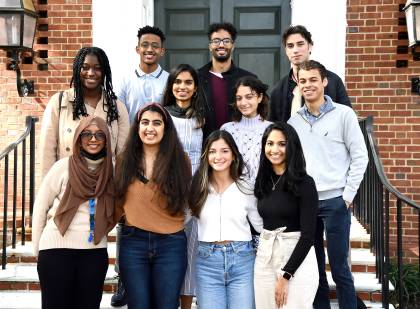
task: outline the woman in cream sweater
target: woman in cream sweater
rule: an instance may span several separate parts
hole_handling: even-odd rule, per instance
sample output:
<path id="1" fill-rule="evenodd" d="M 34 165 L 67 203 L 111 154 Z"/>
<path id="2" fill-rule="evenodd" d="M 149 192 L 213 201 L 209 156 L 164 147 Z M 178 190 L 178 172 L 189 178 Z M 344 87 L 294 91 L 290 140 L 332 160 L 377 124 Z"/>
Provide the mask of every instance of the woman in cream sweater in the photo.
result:
<path id="1" fill-rule="evenodd" d="M 107 242 L 106 238 L 107 234 L 114 226 L 114 193 L 112 155 L 109 130 L 104 120 L 98 117 L 85 117 L 76 129 L 73 147 L 73 154 L 56 162 L 44 178 L 34 204 L 32 240 L 35 254 L 38 258 L 38 271 L 42 295 L 42 309 L 59 308 L 76 308 L 85 309 L 99 308 L 102 295 L 103 284 L 108 266 Z"/>
<path id="2" fill-rule="evenodd" d="M 112 155 L 122 151 L 129 128 L 128 114 L 125 105 L 119 101 L 113 91 L 109 61 L 104 51 L 97 47 L 85 47 L 80 49 L 74 60 L 73 67 L 73 73 L 69 89 L 55 94 L 50 100 L 44 112 L 40 136 L 40 144 L 41 172 L 43 178 L 57 160 L 71 155 L 74 132 L 80 121 L 84 116 L 91 115 L 97 116 L 105 120 L 110 130 Z"/>

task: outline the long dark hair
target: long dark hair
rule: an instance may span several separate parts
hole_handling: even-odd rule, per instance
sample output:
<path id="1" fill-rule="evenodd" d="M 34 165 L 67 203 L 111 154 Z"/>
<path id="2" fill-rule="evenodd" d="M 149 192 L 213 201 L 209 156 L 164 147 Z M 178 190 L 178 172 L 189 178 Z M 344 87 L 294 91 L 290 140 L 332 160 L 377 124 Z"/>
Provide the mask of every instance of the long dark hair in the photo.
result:
<path id="1" fill-rule="evenodd" d="M 212 176 L 212 169 L 208 162 L 209 151 L 212 144 L 219 139 L 223 139 L 232 151 L 234 159 L 230 167 L 230 175 L 240 189 L 242 183 L 238 182 L 242 179 L 244 167 L 244 161 L 233 138 L 230 133 L 224 130 L 216 130 L 210 134 L 206 140 L 202 151 L 199 168 L 194 175 L 192 182 L 189 203 L 191 211 L 194 216 L 199 217 L 201 211 L 209 193 L 209 186 Z"/>
<path id="2" fill-rule="evenodd" d="M 129 185 L 137 178 L 144 175 L 145 169 L 143 144 L 139 136 L 139 124 L 143 113 L 147 111 L 158 112 L 161 116 L 164 123 L 164 134 L 159 146 L 159 151 L 154 163 L 152 176 L 150 180 L 157 185 L 160 192 L 167 200 L 167 210 L 172 215 L 176 215 L 183 212 L 187 204 L 187 200 L 191 178 L 191 167 L 187 157 L 179 140 L 172 119 L 166 110 L 157 103 L 153 103 L 146 106 L 138 112 L 131 126 L 124 150 L 117 158 L 116 173 L 116 188 L 118 204 L 122 205 L 126 193 Z"/>
<path id="3" fill-rule="evenodd" d="M 176 104 L 176 99 L 172 91 L 173 85 L 176 79 L 180 73 L 185 72 L 189 72 L 194 80 L 194 84 L 196 88 L 196 92 L 191 99 L 191 103 L 186 113 L 188 118 L 194 118 L 197 120 L 199 129 L 203 127 L 205 122 L 205 99 L 204 94 L 202 88 L 199 83 L 199 79 L 197 74 L 193 67 L 187 64 L 181 64 L 176 67 L 172 69 L 169 75 L 163 96 L 163 106 L 167 107 Z"/>
<path id="4" fill-rule="evenodd" d="M 100 48 L 96 47 L 83 47 L 78 52 L 73 63 L 73 75 L 70 83 L 70 87 L 74 86 L 74 93 L 75 97 L 72 104 L 73 108 L 73 120 L 78 119 L 82 116 L 88 116 L 84 101 L 84 92 L 80 77 L 82 67 L 86 56 L 89 55 L 95 55 L 98 59 L 102 73 L 102 78 L 101 85 L 104 91 L 104 109 L 107 114 L 107 123 L 110 124 L 119 117 L 118 115 L 117 102 L 116 104 L 117 97 L 113 91 L 111 70 L 108 58 L 104 51 Z"/>
<path id="5" fill-rule="evenodd" d="M 286 168 L 279 184 L 283 190 L 290 192 L 294 195 L 298 197 L 298 185 L 306 174 L 306 165 L 303 150 L 298 135 L 292 126 L 283 122 L 275 122 L 266 128 L 262 137 L 260 163 L 256 179 L 254 191 L 255 196 L 260 199 L 268 195 L 271 190 L 271 180 L 273 176 L 273 170 L 272 163 L 267 158 L 265 154 L 265 146 L 269 135 L 274 129 L 282 132 L 286 139 L 286 155 L 285 160 L 286 164 Z"/>
<path id="6" fill-rule="evenodd" d="M 239 78 L 234 87 L 233 92 L 236 95 L 238 88 L 242 86 L 248 87 L 259 96 L 262 96 L 262 101 L 258 105 L 257 109 L 257 113 L 261 116 L 262 119 L 266 120 L 268 116 L 269 106 L 269 98 L 267 92 L 269 86 L 265 84 L 260 80 L 253 76 L 246 76 Z M 238 122 L 242 119 L 242 115 L 238 109 L 236 101 L 232 103 L 233 111 L 232 116 L 232 120 Z"/>

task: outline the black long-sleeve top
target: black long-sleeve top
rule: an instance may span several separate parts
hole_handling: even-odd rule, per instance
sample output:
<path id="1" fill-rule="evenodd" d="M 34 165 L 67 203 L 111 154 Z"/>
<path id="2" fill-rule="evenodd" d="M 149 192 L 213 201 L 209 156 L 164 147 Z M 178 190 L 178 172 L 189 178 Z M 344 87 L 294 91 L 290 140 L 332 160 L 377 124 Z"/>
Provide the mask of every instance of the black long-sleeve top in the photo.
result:
<path id="1" fill-rule="evenodd" d="M 318 209 L 318 196 L 314 180 L 310 176 L 306 175 L 300 183 L 298 191 L 300 196 L 296 196 L 289 192 L 283 190 L 280 185 L 276 186 L 275 190 L 268 195 L 258 201 L 258 211 L 263 220 L 264 229 L 269 230 L 274 230 L 281 227 L 288 227 L 284 232 L 291 232 L 300 231 L 301 235 L 297 244 L 283 270 L 293 275 L 305 258 L 311 247 L 314 243 L 314 240 Z"/>

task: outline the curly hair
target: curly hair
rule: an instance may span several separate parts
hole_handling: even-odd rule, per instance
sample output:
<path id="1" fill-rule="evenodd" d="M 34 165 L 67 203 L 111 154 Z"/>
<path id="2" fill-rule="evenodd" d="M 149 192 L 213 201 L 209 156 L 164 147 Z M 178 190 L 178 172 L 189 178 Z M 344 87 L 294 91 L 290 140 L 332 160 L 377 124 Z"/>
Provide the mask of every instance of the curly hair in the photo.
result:
<path id="1" fill-rule="evenodd" d="M 257 112 L 261 117 L 262 119 L 266 120 L 268 116 L 269 106 L 269 98 L 267 92 L 269 86 L 265 84 L 260 80 L 253 76 L 245 76 L 238 79 L 234 87 L 233 92 L 235 94 L 240 86 L 248 87 L 259 96 L 262 96 L 262 99 L 257 108 Z M 242 119 L 242 115 L 238 109 L 236 102 L 232 102 L 233 111 L 232 116 L 232 120 L 238 122 Z"/>
<path id="2" fill-rule="evenodd" d="M 83 64 L 87 55 L 93 55 L 97 57 L 102 74 L 101 85 L 103 89 L 105 98 L 104 103 L 104 110 L 107 114 L 107 118 L 106 120 L 108 124 L 119 118 L 116 99 L 117 97 L 113 90 L 111 69 L 107 55 L 101 48 L 95 47 L 83 47 L 78 52 L 74 59 L 73 66 L 73 74 L 70 83 L 70 87 L 74 87 L 74 101 L 72 102 L 73 114 L 73 120 L 78 119 L 82 116 L 88 116 L 84 100 L 84 89 L 80 77 Z"/>
<path id="3" fill-rule="evenodd" d="M 235 41 L 237 36 L 237 31 L 235 27 L 232 23 L 226 22 L 222 22 L 224 23 L 214 23 L 210 25 L 209 24 L 207 35 L 208 35 L 208 39 L 211 40 L 211 35 L 215 32 L 220 31 L 218 30 L 223 30 L 227 31 L 230 35 L 233 41 Z"/>
<path id="4" fill-rule="evenodd" d="M 137 36 L 140 41 L 141 36 L 145 34 L 152 34 L 156 35 L 160 37 L 162 43 L 167 39 L 161 29 L 158 28 L 158 27 L 146 25 L 145 27 L 139 28 L 137 35 Z"/>
<path id="5" fill-rule="evenodd" d="M 302 70 L 308 71 L 313 70 L 318 70 L 322 80 L 324 80 L 326 77 L 327 73 L 326 69 L 322 64 L 317 61 L 313 60 L 307 60 L 309 61 L 304 61 L 304 62 L 298 65 L 297 72 L 297 76 L 299 76 L 299 71 Z"/>

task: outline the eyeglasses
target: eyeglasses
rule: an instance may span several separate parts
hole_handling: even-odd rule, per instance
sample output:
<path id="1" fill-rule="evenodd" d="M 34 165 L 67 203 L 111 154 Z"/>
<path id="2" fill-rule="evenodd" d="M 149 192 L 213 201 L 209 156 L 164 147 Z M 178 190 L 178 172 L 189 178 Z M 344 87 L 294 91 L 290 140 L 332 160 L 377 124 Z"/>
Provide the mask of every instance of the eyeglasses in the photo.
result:
<path id="1" fill-rule="evenodd" d="M 220 38 L 216 38 L 211 40 L 210 41 L 211 44 L 216 46 L 220 45 L 220 44 L 222 41 L 224 45 L 231 45 L 233 42 L 233 40 L 229 38 L 219 39 Z"/>
<path id="2" fill-rule="evenodd" d="M 140 47 L 146 49 L 147 49 L 151 46 L 152 49 L 158 49 L 162 47 L 157 43 L 142 42 L 141 44 L 140 42 Z"/>
<path id="3" fill-rule="evenodd" d="M 107 138 L 106 137 L 105 133 L 101 131 L 96 131 L 98 132 L 93 133 L 89 131 L 83 131 L 80 135 L 81 139 L 85 141 L 90 141 L 94 136 L 97 141 L 103 141 Z"/>
<path id="4" fill-rule="evenodd" d="M 254 97 L 258 95 L 255 93 L 250 93 L 243 96 L 244 97 L 238 96 L 235 97 L 236 102 L 241 102 L 244 98 L 247 101 L 249 101 Z"/>

